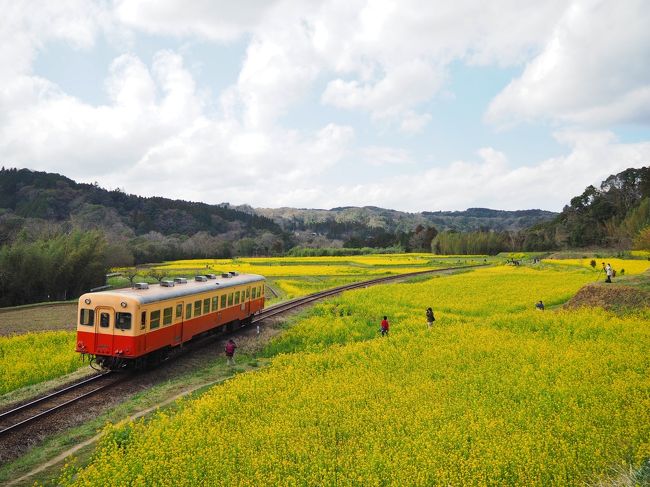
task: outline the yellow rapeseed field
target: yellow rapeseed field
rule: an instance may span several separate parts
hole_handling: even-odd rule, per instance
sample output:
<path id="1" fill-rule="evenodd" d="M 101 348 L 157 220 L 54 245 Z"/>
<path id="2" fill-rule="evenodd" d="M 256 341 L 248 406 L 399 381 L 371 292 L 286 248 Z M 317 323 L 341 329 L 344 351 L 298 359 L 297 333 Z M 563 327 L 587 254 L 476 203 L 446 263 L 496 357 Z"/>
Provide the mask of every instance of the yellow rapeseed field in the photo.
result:
<path id="1" fill-rule="evenodd" d="M 308 276 L 369 276 L 412 272 L 420 270 L 479 263 L 483 261 L 482 256 L 433 256 L 429 254 L 379 254 L 373 255 L 334 257 L 327 256 L 319 257 L 261 258 L 217 259 L 182 260 L 165 263 L 155 267 L 161 270 L 174 274 L 185 272 L 222 272 L 235 271 L 243 273 L 257 273 L 268 277 L 285 276 L 301 277 Z"/>
<path id="2" fill-rule="evenodd" d="M 646 260 L 628 260 L 616 258 L 585 258 L 581 259 L 544 259 L 543 262 L 558 265 L 566 265 L 577 266 L 595 270 L 604 274 L 603 269 L 603 263 L 609 263 L 616 272 L 620 275 L 622 270 L 624 270 L 624 274 L 640 274 L 650 269 L 650 261 Z M 592 259 L 596 261 L 596 267 L 592 269 L 591 264 Z"/>
<path id="3" fill-rule="evenodd" d="M 67 374 L 83 366 L 80 355 L 74 351 L 76 332 L 66 331 L 51 331 L 8 336 L 0 336 L 0 395 L 16 389 Z"/>
<path id="4" fill-rule="evenodd" d="M 549 306 L 560 304 L 594 276 L 587 269 L 559 267 L 540 269 L 499 267 L 412 283 L 395 284 L 354 291 L 316 306 L 311 314 L 270 345 L 267 354 L 273 357 L 271 367 L 255 373 L 243 374 L 193 400 L 182 401 L 178 414 L 157 413 L 151 420 L 108 426 L 90 464 L 82 468 L 67 467 L 57 481 L 63 485 L 516 485 L 532 486 L 593 484 L 609 478 L 615 469 L 637 468 L 650 457 L 650 312 L 621 316 L 596 309 L 535 311 L 534 305 L 540 298 Z M 378 337 L 379 319 L 386 313 L 391 323 L 390 336 Z M 433 329 L 427 329 L 424 309 L 432 305 L 437 317 Z"/>

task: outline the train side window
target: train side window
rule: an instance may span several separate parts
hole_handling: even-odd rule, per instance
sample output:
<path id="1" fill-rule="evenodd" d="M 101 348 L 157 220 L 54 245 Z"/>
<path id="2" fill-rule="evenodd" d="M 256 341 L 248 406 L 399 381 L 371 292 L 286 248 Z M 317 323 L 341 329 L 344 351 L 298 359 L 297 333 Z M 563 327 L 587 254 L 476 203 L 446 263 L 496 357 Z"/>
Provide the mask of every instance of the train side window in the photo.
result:
<path id="1" fill-rule="evenodd" d="M 194 302 L 194 316 L 196 317 L 201 315 L 201 300 L 199 300 Z"/>
<path id="2" fill-rule="evenodd" d="M 155 329 L 159 327 L 160 325 L 160 311 L 158 310 L 156 311 L 152 311 L 150 317 L 150 329 Z"/>
<path id="3" fill-rule="evenodd" d="M 230 293 L 228 296 L 228 306 L 232 306 L 233 304 L 233 297 L 234 297 L 233 293 Z"/>
<path id="4" fill-rule="evenodd" d="M 183 309 L 183 305 L 182 304 L 178 304 L 176 305 L 176 309 L 175 318 L 177 319 L 182 318 Z"/>
<path id="5" fill-rule="evenodd" d="M 238 292 L 235 292 L 235 304 L 239 304 L 240 302 L 240 291 L 236 291 Z"/>
<path id="6" fill-rule="evenodd" d="M 163 310 L 163 325 L 170 325 L 172 322 L 173 307 L 168 307 Z"/>
<path id="7" fill-rule="evenodd" d="M 225 308 L 227 304 L 227 296 L 228 295 L 225 294 L 221 295 L 220 304 L 221 309 Z"/>
<path id="8" fill-rule="evenodd" d="M 211 299 L 207 298 L 203 300 L 203 314 L 208 314 L 210 311 L 210 300 Z"/>
<path id="9" fill-rule="evenodd" d="M 90 309 L 83 309 L 82 307 L 80 315 L 80 324 L 83 325 L 90 326 L 94 326 L 94 310 Z"/>
<path id="10" fill-rule="evenodd" d="M 246 299 L 249 299 L 250 297 L 250 288 L 247 288 L 246 291 Z"/>
<path id="11" fill-rule="evenodd" d="M 186 307 L 185 319 L 190 319 L 192 316 L 192 304 L 187 304 Z"/>
<path id="12" fill-rule="evenodd" d="M 260 296 L 263 296 L 265 293 L 265 288 L 264 286 L 260 286 L 261 292 L 260 291 Z"/>
<path id="13" fill-rule="evenodd" d="M 117 312 L 116 315 L 116 328 L 123 330 L 131 330 L 131 325 L 132 317 L 131 313 L 127 313 Z"/>
<path id="14" fill-rule="evenodd" d="M 102 312 L 104 313 L 100 313 L 100 327 L 104 328 L 108 328 L 110 325 L 110 313 L 106 313 Z"/>
<path id="15" fill-rule="evenodd" d="M 252 288 L 251 297 L 252 299 L 256 299 L 256 294 L 257 288 L 255 287 Z"/>
<path id="16" fill-rule="evenodd" d="M 217 298 L 216 296 L 212 298 L 212 310 L 213 312 L 217 311 L 218 307 L 218 296 Z"/>
<path id="17" fill-rule="evenodd" d="M 141 314 L 141 318 L 140 329 L 143 330 L 145 329 L 146 325 L 146 318 L 147 312 L 145 311 L 144 310 Z"/>

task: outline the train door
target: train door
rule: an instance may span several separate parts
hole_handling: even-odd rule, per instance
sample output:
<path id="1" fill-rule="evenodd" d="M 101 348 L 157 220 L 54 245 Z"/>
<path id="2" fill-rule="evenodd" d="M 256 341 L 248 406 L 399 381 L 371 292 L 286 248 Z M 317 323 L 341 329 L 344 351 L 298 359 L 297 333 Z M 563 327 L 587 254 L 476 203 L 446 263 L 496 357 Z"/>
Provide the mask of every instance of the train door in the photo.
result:
<path id="1" fill-rule="evenodd" d="M 175 304 L 174 310 L 174 321 L 172 339 L 172 345 L 178 345 L 182 342 L 183 332 L 183 326 L 184 322 L 183 318 L 184 312 L 184 304 L 181 300 Z"/>
<path id="2" fill-rule="evenodd" d="M 98 307 L 95 311 L 95 350 L 97 355 L 108 355 L 112 354 L 113 345 L 114 323 L 114 309 L 107 307 Z"/>
<path id="3" fill-rule="evenodd" d="M 250 304 L 251 306 L 250 300 L 251 290 L 250 286 L 246 288 L 246 290 L 242 292 L 245 293 L 244 296 L 243 302 L 242 309 L 245 313 L 245 315 L 247 318 L 250 314 Z"/>

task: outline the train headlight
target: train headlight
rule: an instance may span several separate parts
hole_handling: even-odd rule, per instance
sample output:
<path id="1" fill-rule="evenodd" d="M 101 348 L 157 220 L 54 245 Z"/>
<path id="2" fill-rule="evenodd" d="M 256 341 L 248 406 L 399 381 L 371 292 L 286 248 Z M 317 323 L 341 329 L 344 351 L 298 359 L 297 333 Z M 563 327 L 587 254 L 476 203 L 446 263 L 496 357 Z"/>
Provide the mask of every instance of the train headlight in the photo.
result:
<path id="1" fill-rule="evenodd" d="M 127 303 L 125 302 L 121 302 L 120 304 L 122 308 L 126 308 L 127 307 Z"/>
<path id="2" fill-rule="evenodd" d="M 87 298 L 86 298 L 84 302 L 85 302 L 85 304 L 89 305 L 91 303 L 91 299 Z"/>

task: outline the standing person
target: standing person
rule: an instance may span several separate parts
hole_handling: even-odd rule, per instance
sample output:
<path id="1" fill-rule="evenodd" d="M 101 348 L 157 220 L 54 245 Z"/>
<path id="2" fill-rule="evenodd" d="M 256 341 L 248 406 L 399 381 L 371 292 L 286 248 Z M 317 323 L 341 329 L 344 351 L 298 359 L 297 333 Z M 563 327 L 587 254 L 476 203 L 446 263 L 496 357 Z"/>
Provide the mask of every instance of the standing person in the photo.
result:
<path id="1" fill-rule="evenodd" d="M 435 319 L 435 317 L 431 307 L 428 307 L 426 311 L 426 316 L 427 320 L 428 328 L 431 328 Z"/>
<path id="2" fill-rule="evenodd" d="M 606 276 L 607 276 L 605 282 L 611 283 L 612 282 L 611 279 L 613 272 L 610 264 L 608 263 L 605 268 Z"/>
<path id="3" fill-rule="evenodd" d="M 381 322 L 381 330 L 380 328 L 381 334 L 382 336 L 387 335 L 388 335 L 389 331 L 389 323 L 387 319 L 387 316 L 384 316 L 382 321 Z"/>
<path id="4" fill-rule="evenodd" d="M 544 310 L 545 308 L 543 303 L 541 299 L 535 306 L 537 310 L 545 311 Z"/>
<path id="5" fill-rule="evenodd" d="M 228 365 L 233 366 L 235 365 L 234 358 L 235 351 L 237 347 L 236 343 L 231 339 L 229 339 L 225 347 L 225 352 L 227 357 L 227 361 Z"/>

